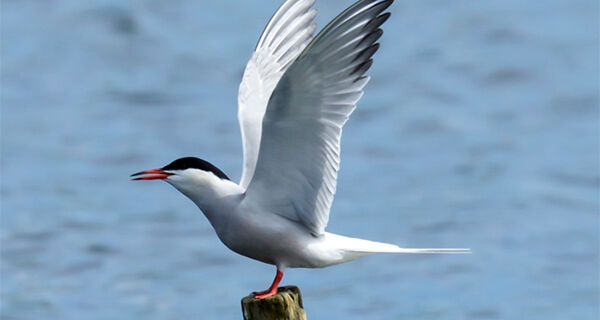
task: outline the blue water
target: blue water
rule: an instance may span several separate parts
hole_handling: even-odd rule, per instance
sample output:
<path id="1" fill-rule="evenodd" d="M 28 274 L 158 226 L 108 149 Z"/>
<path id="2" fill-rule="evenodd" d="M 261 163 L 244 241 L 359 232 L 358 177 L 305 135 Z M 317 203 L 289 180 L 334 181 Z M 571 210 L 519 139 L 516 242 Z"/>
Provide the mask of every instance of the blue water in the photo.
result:
<path id="1" fill-rule="evenodd" d="M 598 2 L 593 0 L 501 1 L 401 0 L 393 5 L 365 94 L 344 132 L 338 190 L 328 231 L 415 247 L 472 247 L 473 255 L 447 256 L 380 255 L 321 270 L 288 269 L 282 283 L 301 287 L 309 319 L 599 319 L 599 286 L 599 47 Z M 236 115 L 237 88 L 246 60 L 279 0 L 224 1 L 84 1 L 76 0 L 30 1 L 3 0 L 1 4 L 1 264 L 0 319 L 241 319 L 239 300 L 251 291 L 267 288 L 275 268 L 233 254 L 219 242 L 208 223 L 191 202 L 165 183 L 132 183 L 127 176 L 135 171 L 163 166 L 177 157 L 192 155 L 208 159 L 237 180 L 241 171 L 241 146 Z M 320 27 L 351 2 L 347 0 L 318 1 Z"/>

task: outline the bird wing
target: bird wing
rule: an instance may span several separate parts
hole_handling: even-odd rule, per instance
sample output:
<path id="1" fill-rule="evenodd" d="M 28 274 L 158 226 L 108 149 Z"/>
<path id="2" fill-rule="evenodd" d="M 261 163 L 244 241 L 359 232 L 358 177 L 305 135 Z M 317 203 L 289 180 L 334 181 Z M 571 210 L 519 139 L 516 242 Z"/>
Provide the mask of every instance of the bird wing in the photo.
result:
<path id="1" fill-rule="evenodd" d="M 240 184 L 243 188 L 247 187 L 253 175 L 258 156 L 261 137 L 263 118 L 269 98 L 282 75 L 312 39 L 316 26 L 312 21 L 317 12 L 312 7 L 315 0 L 287 0 L 277 11 L 270 20 L 262 34 L 254 51 L 247 65 L 239 88 L 238 99 L 238 118 L 241 128 L 244 160 L 242 177 Z"/>
<path id="2" fill-rule="evenodd" d="M 363 93 L 363 89 L 369 79 L 365 74 L 372 64 L 372 56 L 380 46 L 376 42 L 382 34 L 380 27 L 391 14 L 383 12 L 394 0 L 362 0 L 345 10 L 318 34 L 283 75 L 270 98 L 262 124 L 262 138 L 255 172 L 246 192 L 246 199 L 272 212 L 303 224 L 313 234 L 322 234 L 329 219 L 329 213 L 335 191 L 340 155 L 340 140 L 343 127 Z"/>

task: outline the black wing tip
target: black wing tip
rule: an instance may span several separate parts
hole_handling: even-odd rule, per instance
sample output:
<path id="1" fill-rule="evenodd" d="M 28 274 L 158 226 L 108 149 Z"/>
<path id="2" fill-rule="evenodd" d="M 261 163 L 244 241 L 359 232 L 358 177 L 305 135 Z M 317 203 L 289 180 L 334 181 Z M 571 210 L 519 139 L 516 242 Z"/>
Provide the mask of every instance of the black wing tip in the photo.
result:
<path id="1" fill-rule="evenodd" d="M 383 10 L 385 10 L 391 6 L 393 4 L 394 0 L 384 0 L 380 3 L 383 4 Z"/>
<path id="2" fill-rule="evenodd" d="M 356 45 L 356 47 L 362 46 L 364 42 L 369 41 L 372 43 L 376 43 L 383 34 L 383 30 L 379 28 L 365 35 Z"/>
<path id="3" fill-rule="evenodd" d="M 363 28 L 365 30 L 374 30 L 378 28 L 382 25 L 390 18 L 391 14 L 390 12 L 387 12 L 380 14 L 382 12 L 379 12 L 378 15 L 370 20 Z"/>
<path id="4" fill-rule="evenodd" d="M 378 20 L 379 24 L 377 27 L 378 27 L 384 23 L 390 18 L 391 14 L 391 12 L 385 12 L 377 17 L 376 20 L 377 22 Z"/>
<path id="5" fill-rule="evenodd" d="M 380 43 L 374 43 L 360 52 L 352 61 L 352 62 L 356 62 L 358 60 L 365 60 L 370 58 L 378 51 L 380 47 Z"/>
<path id="6" fill-rule="evenodd" d="M 361 76 L 356 78 L 353 82 L 354 83 L 355 83 L 366 78 L 368 78 L 368 76 L 364 75 Z"/>
<path id="7" fill-rule="evenodd" d="M 369 21 L 364 27 L 364 30 L 372 30 L 365 35 L 357 45 L 357 47 L 363 45 L 365 41 L 372 42 L 369 46 L 360 52 L 352 61 L 365 60 L 355 67 L 351 74 L 357 76 L 354 82 L 358 81 L 364 78 L 364 74 L 369 70 L 373 63 L 372 56 L 377 52 L 381 45 L 377 42 L 383 34 L 385 32 L 379 27 L 382 25 L 390 18 L 391 14 L 390 12 L 381 13 L 393 4 L 394 0 L 383 0 L 375 3 L 369 10 L 374 10 L 376 16 Z"/>
<path id="8" fill-rule="evenodd" d="M 376 36 L 374 42 L 378 40 L 379 40 L 379 39 L 383 34 L 384 33 L 383 29 L 379 28 L 375 30 L 368 35 L 366 36 L 368 37 L 373 34 L 377 35 Z"/>
<path id="9" fill-rule="evenodd" d="M 375 4 L 370 8 L 368 9 L 370 10 L 374 8 L 378 8 L 376 9 L 377 15 L 378 15 L 390 7 L 394 1 L 395 0 L 384 0 Z"/>
<path id="10" fill-rule="evenodd" d="M 369 59 L 361 63 L 355 68 L 351 74 L 355 75 L 355 74 L 359 77 L 365 74 L 372 65 L 373 63 L 373 59 L 369 58 Z"/>
<path id="11" fill-rule="evenodd" d="M 388 6 L 392 4 L 395 1 L 393 0 L 358 0 L 355 5 L 362 3 L 371 4 L 376 3 L 378 3 L 374 5 L 378 5 L 382 3 L 388 3 Z"/>

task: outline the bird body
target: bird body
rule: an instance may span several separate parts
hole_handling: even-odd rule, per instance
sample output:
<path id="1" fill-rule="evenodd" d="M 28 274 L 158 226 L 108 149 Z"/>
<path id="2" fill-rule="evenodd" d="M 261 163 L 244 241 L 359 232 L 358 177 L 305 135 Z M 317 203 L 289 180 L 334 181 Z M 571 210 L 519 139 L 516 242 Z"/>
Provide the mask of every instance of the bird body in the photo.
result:
<path id="1" fill-rule="evenodd" d="M 347 237 L 326 232 L 318 235 L 312 233 L 300 223 L 289 219 L 275 212 L 266 211 L 260 203 L 246 200 L 244 189 L 232 181 L 220 178 L 209 172 L 198 170 L 187 170 L 166 180 L 195 203 L 205 215 L 215 230 L 219 238 L 228 248 L 237 253 L 262 262 L 275 265 L 281 270 L 288 267 L 297 268 L 319 268 L 341 263 L 378 252 L 404 252 L 395 245 Z"/>
<path id="2" fill-rule="evenodd" d="M 337 264 L 375 253 L 465 253 L 468 249 L 405 249 L 395 245 L 336 235 L 325 231 L 336 186 L 342 128 L 355 108 L 369 79 L 365 74 L 372 64 L 372 57 L 379 47 L 378 40 L 382 34 L 380 27 L 391 15 L 385 11 L 394 0 L 359 0 L 333 20 L 317 35 L 312 37 L 316 27 L 312 21 L 316 13 L 312 6 L 315 0 L 286 0 L 273 16 L 267 25 L 247 66 L 239 89 L 238 114 L 241 129 L 244 155 L 243 173 L 239 184 L 231 181 L 227 175 L 209 162 L 193 157 L 177 159 L 163 168 L 144 171 L 134 174 L 134 180 L 165 180 L 193 201 L 207 217 L 222 242 L 234 252 L 278 267 L 276 277 L 269 289 L 256 293 L 256 298 L 264 298 L 275 294 L 285 268 L 319 268 Z"/>

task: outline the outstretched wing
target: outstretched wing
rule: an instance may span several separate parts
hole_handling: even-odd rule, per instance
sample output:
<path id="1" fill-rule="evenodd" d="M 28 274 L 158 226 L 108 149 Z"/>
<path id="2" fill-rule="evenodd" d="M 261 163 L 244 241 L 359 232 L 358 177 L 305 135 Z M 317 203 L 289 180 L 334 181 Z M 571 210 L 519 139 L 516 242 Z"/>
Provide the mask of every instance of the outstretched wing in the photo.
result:
<path id="1" fill-rule="evenodd" d="M 315 0 L 287 0 L 271 18 L 259 40 L 254 52 L 247 65 L 239 88 L 238 99 L 238 118 L 241 128 L 244 160 L 242 177 L 240 184 L 245 189 L 253 175 L 258 155 L 262 129 L 262 122 L 269 98 L 282 75 L 312 39 L 316 26 L 312 21 L 317 11 L 311 8 Z"/>
<path id="2" fill-rule="evenodd" d="M 329 213 L 336 187 L 337 172 L 339 167 L 340 141 L 343 126 L 352 112 L 363 93 L 363 89 L 369 79 L 365 74 L 372 64 L 372 56 L 380 46 L 376 42 L 382 34 L 380 27 L 391 14 L 383 12 L 394 0 L 361 0 L 342 13 L 318 34 L 283 75 L 270 98 L 263 121 L 259 155 L 254 176 L 247 189 L 246 199 L 270 211 L 303 224 L 314 234 L 322 234 L 329 218 Z"/>

